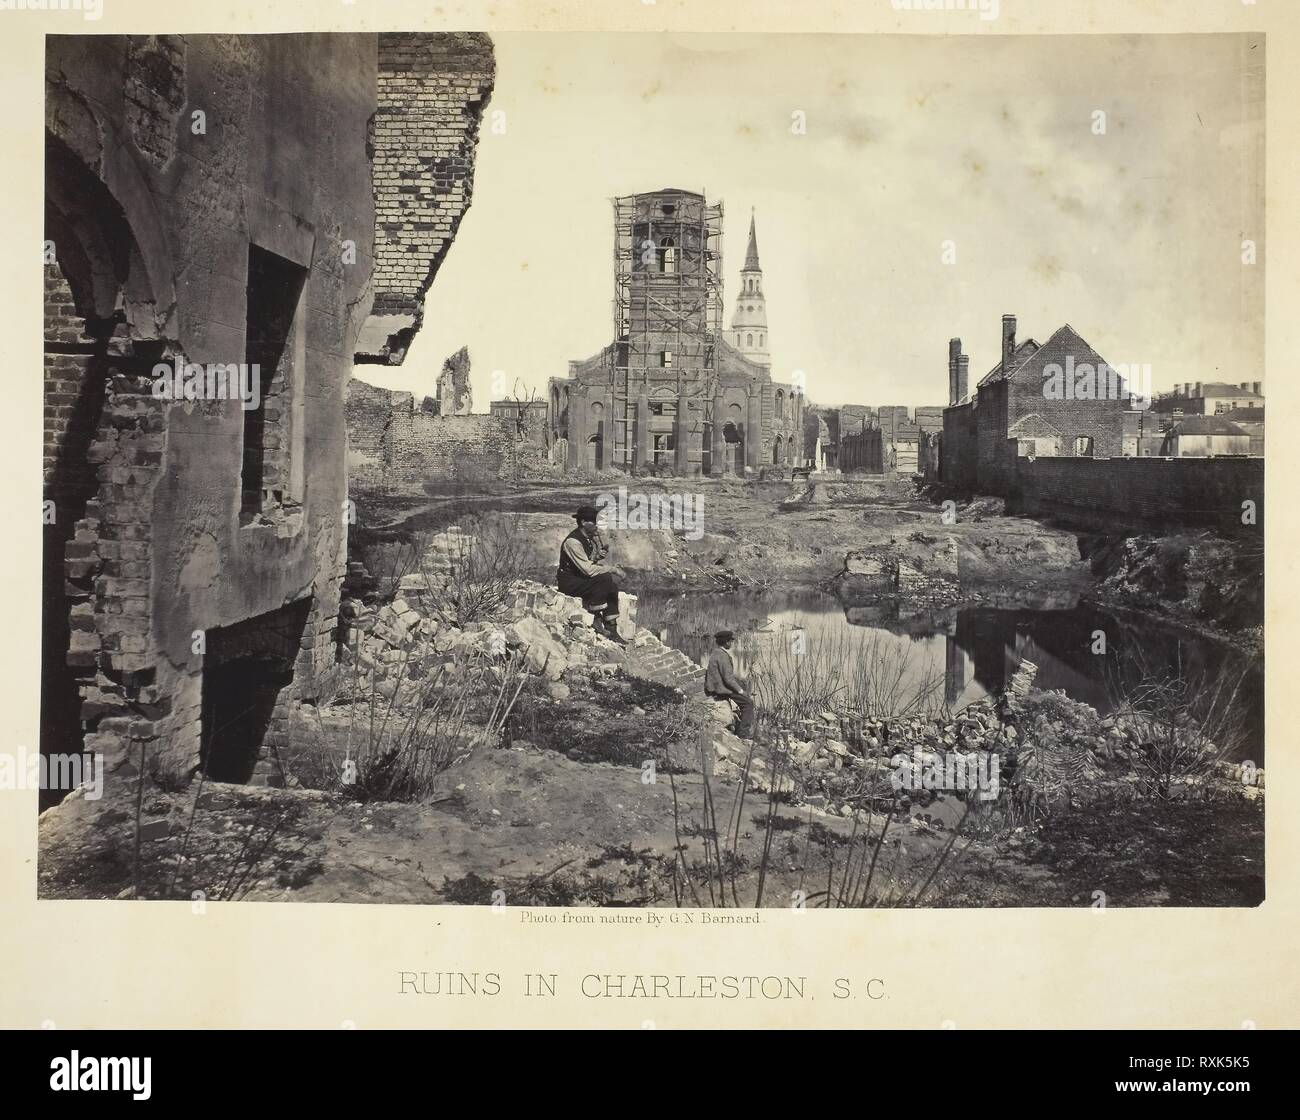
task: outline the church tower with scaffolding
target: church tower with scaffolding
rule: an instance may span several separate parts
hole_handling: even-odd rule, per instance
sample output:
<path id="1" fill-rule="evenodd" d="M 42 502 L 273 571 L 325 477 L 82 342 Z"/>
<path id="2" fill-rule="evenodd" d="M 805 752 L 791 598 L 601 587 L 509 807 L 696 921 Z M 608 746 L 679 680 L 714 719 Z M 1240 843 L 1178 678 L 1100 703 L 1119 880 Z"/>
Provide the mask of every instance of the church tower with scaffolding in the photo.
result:
<path id="1" fill-rule="evenodd" d="M 765 301 L 762 285 L 762 274 L 757 247 L 755 218 L 752 211 L 747 252 L 741 274 L 741 285 L 732 319 L 728 340 L 743 356 L 756 363 L 771 368 Z"/>
<path id="2" fill-rule="evenodd" d="M 723 207 L 697 192 L 668 188 L 614 199 L 614 341 L 587 359 L 569 362 L 568 376 L 551 378 L 547 398 L 552 441 L 564 447 L 563 463 L 571 470 L 594 472 L 608 470 L 679 476 L 744 476 L 802 461 L 802 399 L 792 386 L 772 382 L 767 355 L 767 330 L 753 220 L 735 326 L 728 332 L 723 325 L 722 243 Z"/>

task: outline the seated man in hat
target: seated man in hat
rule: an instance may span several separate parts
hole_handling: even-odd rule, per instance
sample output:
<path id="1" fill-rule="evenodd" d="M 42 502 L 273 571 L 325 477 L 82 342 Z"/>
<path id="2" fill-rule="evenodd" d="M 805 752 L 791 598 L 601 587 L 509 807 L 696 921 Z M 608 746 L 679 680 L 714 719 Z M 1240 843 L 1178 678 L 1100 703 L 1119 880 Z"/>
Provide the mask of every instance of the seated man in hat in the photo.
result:
<path id="1" fill-rule="evenodd" d="M 729 649 L 734 640 L 734 633 L 729 630 L 721 630 L 715 634 L 715 648 L 711 651 L 706 668 L 705 693 L 712 698 L 728 700 L 738 706 L 739 720 L 736 733 L 742 739 L 752 738 L 755 711 L 753 701 L 744 682 L 736 676 Z"/>
<path id="2" fill-rule="evenodd" d="M 561 543 L 556 585 L 561 593 L 580 598 L 585 608 L 595 616 L 595 630 L 620 645 L 626 644 L 617 632 L 619 609 L 619 588 L 615 580 L 626 575 L 619 566 L 602 563 L 609 550 L 599 532 L 597 524 L 598 510 L 589 504 L 578 509 L 574 515 L 578 525 Z"/>

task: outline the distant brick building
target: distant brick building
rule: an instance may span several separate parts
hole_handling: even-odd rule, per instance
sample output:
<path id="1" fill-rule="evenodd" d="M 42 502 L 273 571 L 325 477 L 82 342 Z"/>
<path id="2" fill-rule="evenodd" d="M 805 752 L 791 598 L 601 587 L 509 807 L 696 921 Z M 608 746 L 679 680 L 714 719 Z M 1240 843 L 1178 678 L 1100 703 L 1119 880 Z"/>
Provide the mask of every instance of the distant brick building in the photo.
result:
<path id="1" fill-rule="evenodd" d="M 940 476 L 946 484 L 983 493 L 1005 494 L 1015 473 L 1015 459 L 1026 456 L 1121 457 L 1124 453 L 1125 413 L 1131 409 L 1128 390 L 1122 379 L 1070 325 L 1063 325 L 1042 344 L 1031 338 L 1017 342 L 1015 316 L 1005 315 L 1002 321 L 1002 349 L 1000 361 L 981 379 L 969 400 L 953 400 L 945 411 L 940 453 Z M 950 392 L 960 391 L 963 368 L 960 339 L 952 339 L 949 350 Z"/>
<path id="2" fill-rule="evenodd" d="M 1168 414 L 1175 413 L 1189 415 L 1214 415 L 1244 409 L 1263 409 L 1264 401 L 1260 382 L 1244 382 L 1239 384 L 1194 382 L 1181 385 L 1172 392 L 1159 395 L 1152 404 L 1153 411 Z"/>
<path id="3" fill-rule="evenodd" d="M 722 207 L 693 192 L 667 189 L 615 199 L 615 341 L 588 359 L 570 362 L 568 377 L 550 380 L 548 398 L 552 441 L 566 440 L 568 467 L 579 469 L 613 468 L 687 476 L 755 473 L 762 465 L 799 463 L 803 453 L 803 399 L 796 387 L 772 380 L 767 357 L 770 350 L 754 222 L 730 332 L 722 329 Z"/>

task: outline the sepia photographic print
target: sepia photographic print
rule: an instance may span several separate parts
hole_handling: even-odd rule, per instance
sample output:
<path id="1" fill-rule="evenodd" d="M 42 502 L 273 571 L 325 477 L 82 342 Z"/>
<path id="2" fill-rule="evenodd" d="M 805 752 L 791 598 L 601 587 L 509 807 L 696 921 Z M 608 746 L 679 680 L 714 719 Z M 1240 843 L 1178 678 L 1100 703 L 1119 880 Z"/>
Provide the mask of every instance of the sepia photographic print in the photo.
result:
<path id="1" fill-rule="evenodd" d="M 1261 33 L 1004 36 L 432 32 L 88 35 L 63 25 L 45 38 L 44 416 L 39 749 L 8 763 L 40 800 L 37 891 L 42 900 L 424 904 L 525 908 L 533 921 L 597 921 L 585 908 L 686 908 L 713 922 L 755 923 L 764 909 L 1257 907 L 1265 898 L 1264 586 L 1264 37 Z"/>

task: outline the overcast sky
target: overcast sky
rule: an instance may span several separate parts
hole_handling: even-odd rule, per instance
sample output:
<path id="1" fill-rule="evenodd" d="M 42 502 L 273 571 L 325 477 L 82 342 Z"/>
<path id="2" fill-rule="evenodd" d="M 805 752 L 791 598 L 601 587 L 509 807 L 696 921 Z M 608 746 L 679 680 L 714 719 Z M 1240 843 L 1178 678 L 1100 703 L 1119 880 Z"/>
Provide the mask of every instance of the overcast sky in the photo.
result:
<path id="1" fill-rule="evenodd" d="M 544 394 L 547 380 L 612 339 L 612 196 L 672 187 L 701 191 L 725 204 L 725 322 L 731 319 L 751 207 L 756 209 L 775 378 L 803 369 L 809 397 L 821 404 L 946 404 L 947 339 L 961 336 L 974 381 L 998 360 L 1001 314 L 1017 314 L 1020 336 L 1044 340 L 1067 321 L 1109 362 L 1150 363 L 1155 389 L 1186 381 L 1263 380 L 1263 40 L 1244 36 L 1067 37 L 497 34 L 497 83 L 489 108 L 506 112 L 506 134 L 481 133 L 472 206 L 428 297 L 425 323 L 401 369 L 358 368 L 359 376 L 386 386 L 431 394 L 443 359 L 462 345 L 470 346 L 475 411 L 486 411 L 495 370 Z M 1242 265 L 1242 238 L 1259 241 L 1259 263 Z M 806 113 L 806 135 L 791 133 L 793 111 Z M 955 241 L 956 264 L 942 263 L 943 241 Z M 1106 112 L 1104 136 L 1093 133 L 1095 109 Z"/>

